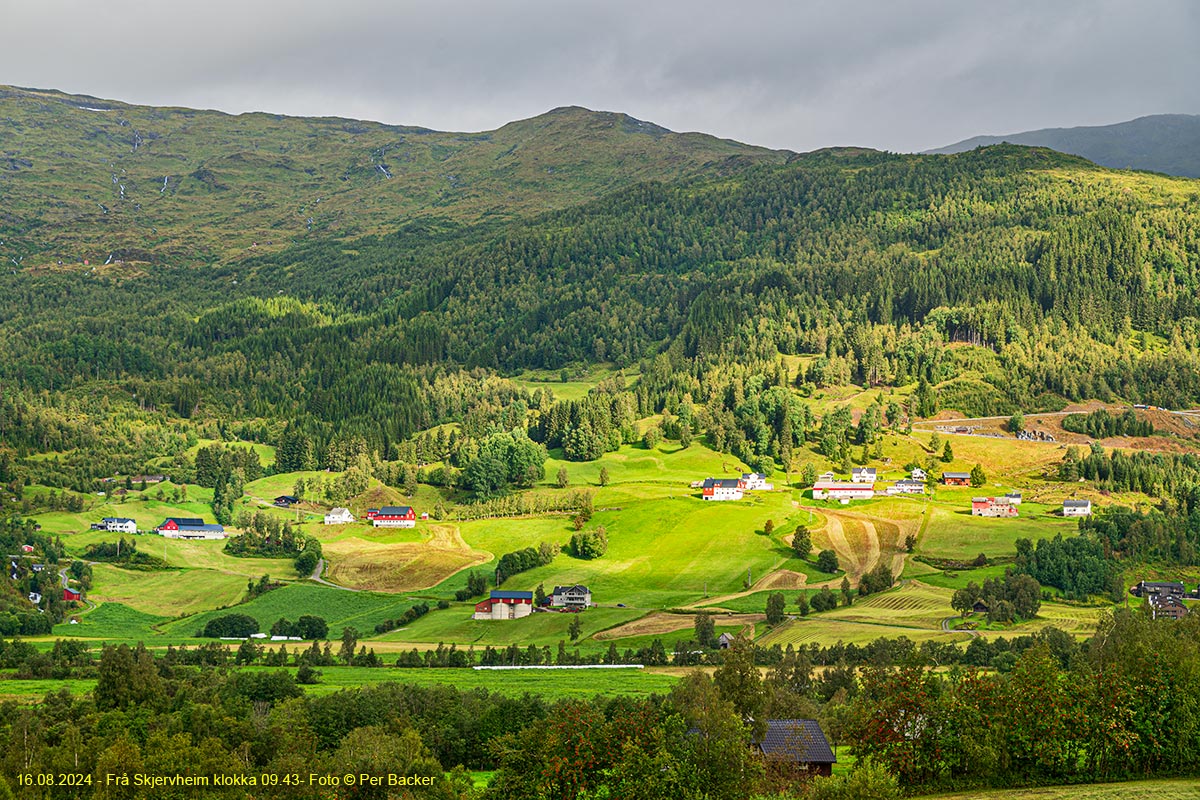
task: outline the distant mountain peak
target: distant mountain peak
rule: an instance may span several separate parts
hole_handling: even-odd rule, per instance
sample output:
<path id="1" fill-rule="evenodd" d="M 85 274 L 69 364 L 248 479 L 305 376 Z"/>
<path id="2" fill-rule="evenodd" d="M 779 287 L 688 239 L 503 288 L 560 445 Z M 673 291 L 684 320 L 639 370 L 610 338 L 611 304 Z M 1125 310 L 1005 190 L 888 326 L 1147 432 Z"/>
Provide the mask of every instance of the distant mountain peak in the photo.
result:
<path id="1" fill-rule="evenodd" d="M 992 135 L 978 136 L 927 152 L 933 154 L 952 154 L 1001 143 L 1044 147 L 1085 158 L 1099 165 L 1113 168 L 1154 171 L 1182 177 L 1200 178 L 1200 116 L 1184 114 L 1157 114 L 1109 125 L 1043 129 L 996 136 Z"/>

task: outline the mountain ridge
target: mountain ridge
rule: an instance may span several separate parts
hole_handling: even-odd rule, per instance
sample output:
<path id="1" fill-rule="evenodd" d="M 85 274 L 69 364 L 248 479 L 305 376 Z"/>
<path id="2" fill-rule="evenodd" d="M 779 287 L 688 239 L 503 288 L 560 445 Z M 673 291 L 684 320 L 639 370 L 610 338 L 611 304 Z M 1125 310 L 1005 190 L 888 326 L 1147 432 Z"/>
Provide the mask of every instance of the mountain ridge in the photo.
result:
<path id="1" fill-rule="evenodd" d="M 1176 114 L 1155 114 L 1107 125 L 1049 128 L 999 135 L 981 135 L 923 152 L 934 155 L 955 154 L 983 146 L 1004 143 L 1032 146 L 1042 146 L 1086 158 L 1099 165 L 1117 169 L 1131 169 L 1159 172 L 1180 177 L 1200 178 L 1200 115 Z"/>
<path id="2" fill-rule="evenodd" d="M 0 257 L 24 266 L 106 260 L 216 262 L 315 236 L 346 238 L 389 231 L 418 218 L 450 225 L 514 220 L 575 205 L 643 180 L 677 180 L 741 169 L 756 163 L 783 163 L 792 153 L 747 145 L 699 133 L 677 133 L 619 112 L 598 112 L 571 105 L 482 132 L 450 132 L 335 117 L 293 117 L 256 112 L 233 115 L 218 111 L 136 105 L 55 91 L 0 86 L 0 206 Z"/>

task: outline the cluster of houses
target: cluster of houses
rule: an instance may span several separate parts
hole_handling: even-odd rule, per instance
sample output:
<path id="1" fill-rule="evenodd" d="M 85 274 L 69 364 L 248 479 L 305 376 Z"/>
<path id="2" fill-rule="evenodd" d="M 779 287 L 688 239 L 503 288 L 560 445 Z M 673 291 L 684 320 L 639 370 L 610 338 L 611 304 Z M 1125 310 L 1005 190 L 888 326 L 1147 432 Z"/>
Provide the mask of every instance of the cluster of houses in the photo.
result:
<path id="1" fill-rule="evenodd" d="M 1023 430 L 1016 433 L 1016 438 L 1020 440 L 1033 441 L 1053 442 L 1056 441 L 1053 435 L 1040 430 L 1036 431 Z"/>
<path id="2" fill-rule="evenodd" d="M 534 592 L 522 591 L 492 590 L 488 598 L 476 604 L 473 616 L 474 620 L 496 620 L 519 619 L 530 615 L 534 610 Z M 587 586 L 576 584 L 567 586 L 555 586 L 552 594 L 546 597 L 544 604 L 552 608 L 573 612 L 586 610 L 592 603 L 591 593 Z"/>
<path id="3" fill-rule="evenodd" d="M 702 500 L 711 501 L 739 500 L 743 498 L 745 492 L 758 490 L 769 491 L 773 489 L 773 484 L 766 481 L 766 476 L 760 473 L 743 473 L 740 478 L 721 479 L 717 478 L 708 478 L 697 485 L 693 483 L 693 488 L 702 488 Z"/>
<path id="4" fill-rule="evenodd" d="M 1185 598 L 1200 599 L 1200 588 L 1188 594 L 1182 582 L 1149 582 L 1144 580 L 1129 589 L 1131 595 L 1146 600 L 1150 607 L 1152 618 L 1180 619 L 1190 611 L 1183 602 Z"/>
<path id="5" fill-rule="evenodd" d="M 987 517 L 1018 517 L 1018 507 L 1021 503 L 1022 497 L 1020 492 L 1011 492 L 999 497 L 973 497 L 971 510 L 972 516 Z"/>
<path id="6" fill-rule="evenodd" d="M 876 496 L 877 470 L 872 467 L 856 467 L 851 470 L 850 482 L 839 480 L 831 470 L 819 476 L 812 489 L 813 500 L 834 500 L 845 504 L 854 499 L 869 499 Z M 885 493 L 891 496 L 906 494 L 924 494 L 926 475 L 925 471 L 919 468 L 913 468 L 909 477 L 893 482 L 886 486 Z"/>

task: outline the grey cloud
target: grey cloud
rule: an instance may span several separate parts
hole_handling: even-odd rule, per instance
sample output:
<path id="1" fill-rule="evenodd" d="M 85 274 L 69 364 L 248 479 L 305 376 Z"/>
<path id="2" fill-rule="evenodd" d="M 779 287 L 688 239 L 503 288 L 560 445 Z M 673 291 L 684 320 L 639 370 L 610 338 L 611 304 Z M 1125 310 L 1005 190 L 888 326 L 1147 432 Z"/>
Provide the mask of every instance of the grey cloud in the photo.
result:
<path id="1" fill-rule="evenodd" d="M 1062 125 L 1107 123 L 1155 112 L 1200 113 L 1200 9 L 1188 0 L 1078 0 L 975 3 L 938 0 L 835 2 L 662 2 L 534 0 L 364 0 L 269 2 L 219 0 L 150 4 L 128 0 L 9 0 L 5 13 L 6 45 L 0 52 L 0 81 L 143 103 L 310 115 L 337 115 L 452 130 L 482 130 L 566 104 L 623 111 L 677 130 L 700 130 L 753 143 L 802 151 L 830 145 L 862 145 L 894 150 L 921 150 L 974 135 Z"/>

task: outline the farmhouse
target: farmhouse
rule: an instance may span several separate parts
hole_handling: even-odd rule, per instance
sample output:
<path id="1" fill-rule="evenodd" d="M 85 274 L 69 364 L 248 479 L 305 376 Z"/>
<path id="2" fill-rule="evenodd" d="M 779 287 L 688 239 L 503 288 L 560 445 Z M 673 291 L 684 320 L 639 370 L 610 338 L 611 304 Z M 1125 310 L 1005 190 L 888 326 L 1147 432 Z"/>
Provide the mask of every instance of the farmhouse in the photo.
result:
<path id="1" fill-rule="evenodd" d="M 1063 517 L 1070 516 L 1090 516 L 1092 512 L 1091 500 L 1064 500 L 1062 510 Z"/>
<path id="2" fill-rule="evenodd" d="M 385 506 L 378 509 L 368 509 L 367 518 L 371 520 L 374 527 L 389 527 L 410 528 L 415 527 L 416 516 L 412 507 L 406 506 L 395 507 L 391 506 Z"/>
<path id="3" fill-rule="evenodd" d="M 1152 619 L 1164 618 L 1178 620 L 1187 615 L 1188 610 L 1181 600 L 1173 596 L 1153 594 L 1148 597 Z"/>
<path id="4" fill-rule="evenodd" d="M 489 598 L 476 604 L 473 619 L 480 620 L 492 620 L 515 619 L 531 615 L 533 604 L 533 593 L 528 591 L 514 591 L 492 590 Z"/>
<path id="5" fill-rule="evenodd" d="M 887 487 L 886 491 L 888 495 L 909 494 L 924 494 L 924 483 L 917 480 L 902 479 Z"/>
<path id="6" fill-rule="evenodd" d="M 1002 496 L 1009 504 L 1016 506 L 1022 505 L 1022 493 L 1019 491 L 1011 491 Z"/>
<path id="7" fill-rule="evenodd" d="M 356 520 L 347 508 L 340 507 L 336 507 L 324 516 L 324 525 L 330 525 L 351 523 Z"/>
<path id="8" fill-rule="evenodd" d="M 919 467 L 915 467 L 911 470 L 910 475 L 911 479 L 915 481 L 920 481 L 924 482 L 927 478 L 927 472 Z"/>
<path id="9" fill-rule="evenodd" d="M 766 730 L 762 737 L 752 743 L 760 750 L 769 765 L 807 772 L 816 775 L 830 777 L 833 765 L 837 761 L 824 734 L 816 721 L 809 719 L 792 719 L 788 720 L 768 720 Z"/>
<path id="10" fill-rule="evenodd" d="M 773 489 L 773 484 L 766 482 L 766 476 L 760 473 L 742 473 L 741 480 L 746 490 L 760 490 L 769 491 Z"/>
<path id="11" fill-rule="evenodd" d="M 851 469 L 851 481 L 854 483 L 869 483 L 873 484 L 876 481 L 877 473 L 875 468 L 859 467 Z"/>
<path id="12" fill-rule="evenodd" d="M 1129 589 L 1130 594 L 1138 598 L 1163 597 L 1172 597 L 1178 600 L 1183 600 L 1187 589 L 1182 582 L 1149 582 L 1144 580 Z"/>
<path id="13" fill-rule="evenodd" d="M 591 605 L 591 594 L 589 588 L 583 585 L 576 584 L 571 586 L 555 586 L 550 599 L 550 605 L 554 607 L 572 609 L 585 609 Z"/>
<path id="14" fill-rule="evenodd" d="M 972 515 L 983 517 L 1018 517 L 1018 511 L 1016 507 L 1000 498 L 986 497 L 974 497 L 972 501 Z"/>
<path id="15" fill-rule="evenodd" d="M 828 499 L 833 500 L 868 499 L 874 497 L 874 485 L 849 482 L 827 481 L 819 481 L 813 486 L 812 495 L 814 500 Z"/>
<path id="16" fill-rule="evenodd" d="M 168 518 L 154 530 L 166 538 L 191 539 L 225 539 L 224 527 L 219 524 L 209 524 L 198 518 Z"/>
<path id="17" fill-rule="evenodd" d="M 138 532 L 136 521 L 128 518 L 104 518 L 102 521 L 103 530 L 111 532 L 116 532 L 134 534 Z"/>
<path id="18" fill-rule="evenodd" d="M 965 486 L 970 485 L 970 472 L 943 472 L 942 479 L 944 485 Z"/>
<path id="19" fill-rule="evenodd" d="M 300 498 L 289 495 L 283 495 L 275 498 L 273 504 L 278 507 L 287 508 L 300 502 Z"/>
<path id="20" fill-rule="evenodd" d="M 708 501 L 714 501 L 737 500 L 742 499 L 745 483 L 739 479 L 724 479 L 706 478 L 702 485 L 702 499 Z"/>
<path id="21" fill-rule="evenodd" d="M 63 602 L 77 601 L 81 601 L 81 593 L 69 588 L 63 588 Z"/>
<path id="22" fill-rule="evenodd" d="M 836 480 L 836 474 L 832 471 L 827 471 L 817 476 L 817 480 L 820 481 L 831 482 Z"/>

